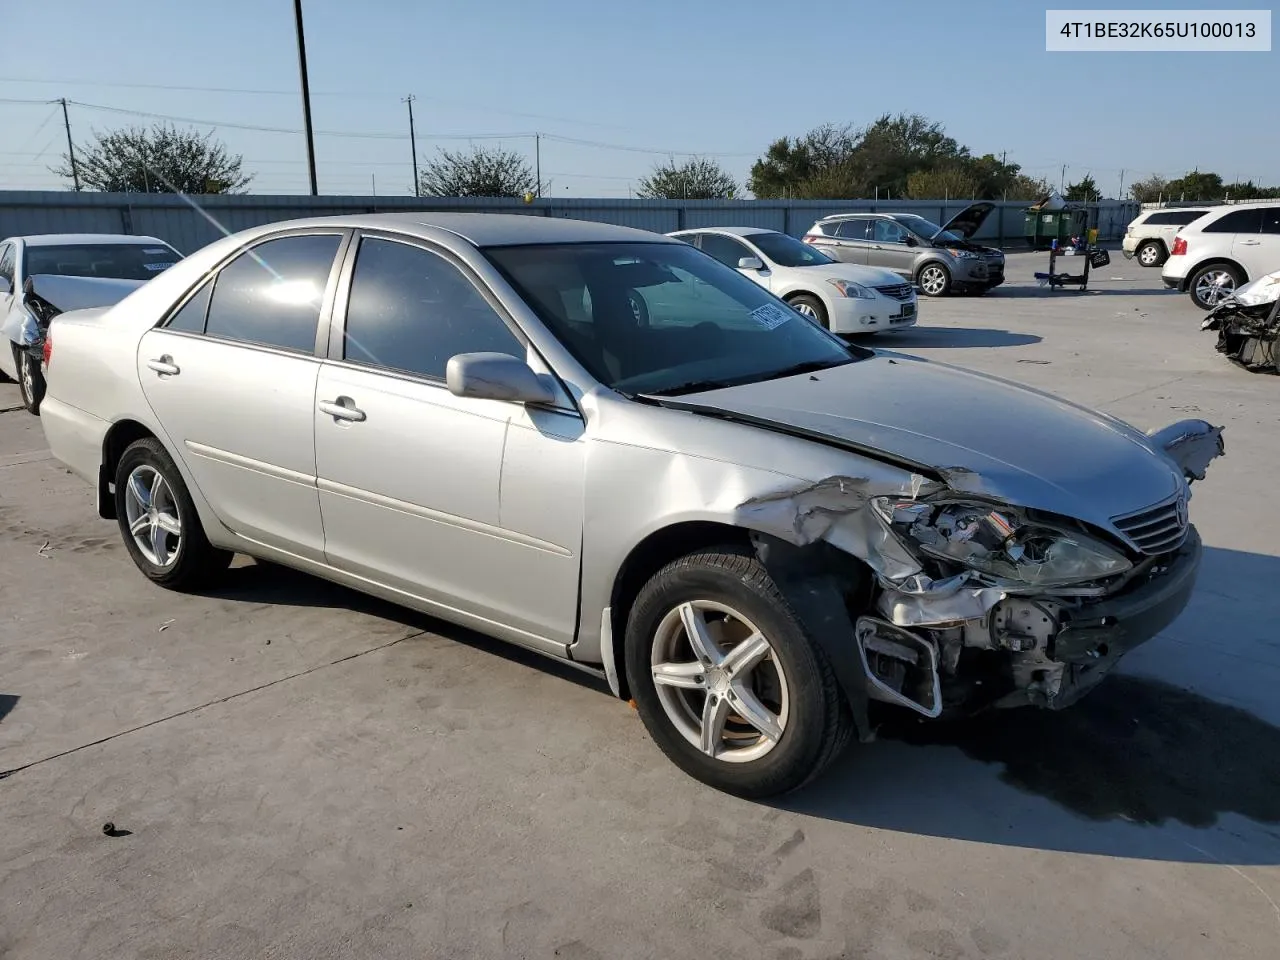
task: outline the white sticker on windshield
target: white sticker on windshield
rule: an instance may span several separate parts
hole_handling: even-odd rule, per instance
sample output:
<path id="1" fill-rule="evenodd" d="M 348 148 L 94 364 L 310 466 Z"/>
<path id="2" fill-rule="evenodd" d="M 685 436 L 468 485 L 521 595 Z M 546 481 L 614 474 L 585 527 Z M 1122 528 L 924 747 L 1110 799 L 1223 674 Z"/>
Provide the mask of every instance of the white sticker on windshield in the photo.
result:
<path id="1" fill-rule="evenodd" d="M 772 330 L 792 319 L 794 315 L 785 309 L 770 303 L 767 303 L 752 311 L 750 315 L 754 320 L 767 330 Z"/>
<path id="2" fill-rule="evenodd" d="M 173 265 L 172 261 L 167 263 L 147 263 L 143 265 L 146 270 L 153 272 L 163 271 Z"/>

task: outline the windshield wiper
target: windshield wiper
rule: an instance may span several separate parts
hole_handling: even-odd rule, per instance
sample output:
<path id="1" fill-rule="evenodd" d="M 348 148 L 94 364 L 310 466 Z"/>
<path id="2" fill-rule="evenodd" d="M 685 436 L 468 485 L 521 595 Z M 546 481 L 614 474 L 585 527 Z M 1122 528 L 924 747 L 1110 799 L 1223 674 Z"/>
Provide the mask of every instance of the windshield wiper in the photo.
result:
<path id="1" fill-rule="evenodd" d="M 805 361 L 777 371 L 766 374 L 758 378 L 759 381 L 778 379 L 822 370 L 851 363 L 861 358 L 851 356 L 838 360 L 825 360 Z"/>
<path id="2" fill-rule="evenodd" d="M 702 380 L 693 380 L 666 387 L 660 390 L 646 391 L 651 396 L 669 396 L 684 393 L 693 393 L 722 388 L 733 385 L 731 381 L 720 379 L 704 379 Z"/>

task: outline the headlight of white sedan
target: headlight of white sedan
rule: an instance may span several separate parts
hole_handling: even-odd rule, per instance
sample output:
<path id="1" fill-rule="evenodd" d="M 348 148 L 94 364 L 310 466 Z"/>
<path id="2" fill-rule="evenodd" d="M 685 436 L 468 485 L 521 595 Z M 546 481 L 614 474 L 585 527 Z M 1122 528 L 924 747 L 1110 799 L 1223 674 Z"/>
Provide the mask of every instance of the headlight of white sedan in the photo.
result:
<path id="1" fill-rule="evenodd" d="M 828 283 L 835 287 L 843 297 L 862 299 L 873 299 L 875 295 L 874 290 L 855 282 L 839 279 L 828 279 Z"/>
<path id="2" fill-rule="evenodd" d="M 1127 558 L 1110 546 L 1077 530 L 1061 529 L 1027 520 L 1016 511 L 978 502 L 954 501 L 927 503 L 882 497 L 872 501 L 878 514 L 908 544 L 929 557 L 951 561 L 998 579 L 1038 586 L 1059 586 L 1102 579 L 1123 573 L 1133 566 Z"/>

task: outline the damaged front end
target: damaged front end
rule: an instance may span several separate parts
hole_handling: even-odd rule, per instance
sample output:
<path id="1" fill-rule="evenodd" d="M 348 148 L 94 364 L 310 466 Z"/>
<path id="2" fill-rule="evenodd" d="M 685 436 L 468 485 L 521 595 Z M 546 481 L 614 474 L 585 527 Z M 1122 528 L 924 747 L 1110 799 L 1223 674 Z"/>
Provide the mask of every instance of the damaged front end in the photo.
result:
<path id="1" fill-rule="evenodd" d="M 1147 436 L 1153 455 L 1163 454 L 1180 467 L 1187 485 L 1174 499 L 1116 520 L 1113 529 L 1096 529 L 1080 521 L 1029 509 L 980 492 L 980 476 L 939 469 L 936 480 L 917 475 L 893 490 L 853 477 L 832 477 L 805 487 L 747 501 L 739 509 L 739 522 L 758 531 L 756 551 L 835 663 L 844 683 L 862 687 L 851 697 L 857 706 L 872 701 L 907 708 L 929 718 L 970 714 L 984 709 L 1031 705 L 1057 710 L 1073 703 L 1096 685 L 1125 653 L 1155 636 L 1182 612 L 1194 588 L 1201 557 L 1200 539 L 1187 517 L 1188 487 L 1224 449 L 1220 429 L 1200 421 L 1185 421 Z M 800 560 L 815 551 L 827 551 L 826 569 L 817 574 L 822 563 Z M 830 562 L 834 553 L 858 558 L 866 567 Z M 837 591 L 845 616 L 833 612 Z"/>
<path id="2" fill-rule="evenodd" d="M 1245 285 L 1213 309 L 1202 324 L 1202 329 L 1218 331 L 1216 349 L 1234 362 L 1252 372 L 1280 373 L 1280 270 Z"/>

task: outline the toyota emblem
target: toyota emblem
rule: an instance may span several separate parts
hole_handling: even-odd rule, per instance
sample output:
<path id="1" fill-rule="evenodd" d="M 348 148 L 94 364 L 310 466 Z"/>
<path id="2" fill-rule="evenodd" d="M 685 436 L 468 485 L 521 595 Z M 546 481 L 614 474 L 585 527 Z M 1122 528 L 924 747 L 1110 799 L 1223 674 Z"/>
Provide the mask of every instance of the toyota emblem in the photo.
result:
<path id="1" fill-rule="evenodd" d="M 1175 506 L 1175 514 L 1179 527 L 1185 527 L 1188 522 L 1188 505 L 1185 495 L 1180 495 L 1176 501 Z"/>

